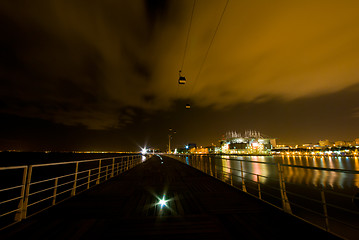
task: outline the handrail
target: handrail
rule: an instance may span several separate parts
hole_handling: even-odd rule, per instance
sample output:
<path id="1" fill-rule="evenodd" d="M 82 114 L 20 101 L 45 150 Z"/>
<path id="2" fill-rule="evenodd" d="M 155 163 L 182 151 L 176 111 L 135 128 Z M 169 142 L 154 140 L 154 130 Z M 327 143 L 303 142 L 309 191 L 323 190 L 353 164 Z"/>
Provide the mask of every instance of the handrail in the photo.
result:
<path id="1" fill-rule="evenodd" d="M 220 156 L 216 158 L 209 156 L 205 158 L 199 155 L 175 155 L 180 157 L 175 159 L 191 166 L 236 188 L 286 212 L 335 235 L 343 234 L 342 232 L 338 233 L 336 224 L 340 224 L 359 234 L 359 225 L 351 224 L 342 218 L 340 219 L 332 215 L 332 210 L 339 211 L 344 215 L 351 214 L 355 220 L 359 215 L 359 211 L 354 208 L 350 209 L 346 206 L 339 206 L 340 203 L 335 202 L 328 202 L 326 198 L 343 198 L 345 202 L 353 199 L 353 196 L 343 193 L 315 187 L 307 187 L 312 191 L 320 193 L 320 198 L 316 199 L 309 195 L 304 195 L 296 191 L 297 188 L 302 186 L 296 183 L 290 182 L 283 173 L 283 168 L 299 168 L 314 171 L 339 172 L 345 174 L 359 174 L 359 171 L 355 170 L 321 167 L 304 166 L 295 164 L 294 165 L 279 162 L 252 161 L 254 160 L 233 158 L 229 156 L 224 158 Z M 251 164 L 260 164 L 273 165 L 273 170 L 277 172 L 271 176 L 265 176 L 244 168 L 242 163 Z M 310 218 L 298 211 L 299 209 L 318 216 L 324 220 L 323 225 L 319 225 Z M 241 162 L 240 169 L 216 162 L 218 159 L 226 161 Z M 264 178 L 271 182 L 269 184 L 260 180 Z M 287 189 L 287 183 L 291 186 L 290 192 Z M 282 205 L 278 204 L 282 201 Z M 330 211 L 326 210 L 330 207 Z"/>
<path id="2" fill-rule="evenodd" d="M 314 167 L 310 166 L 294 165 L 280 163 L 282 167 L 283 166 L 288 167 L 292 167 L 308 169 L 314 170 L 329 171 L 341 172 L 346 173 L 350 173 L 359 174 L 359 171 L 355 170 L 351 170 L 336 168 L 330 168 Z M 252 163 L 264 164 L 271 165 L 277 165 L 277 163 L 269 162 L 258 161 L 248 160 L 238 159 L 230 157 L 228 158 L 224 158 L 224 160 L 228 160 L 245 162 Z"/>
<path id="3" fill-rule="evenodd" d="M 20 169 L 27 168 L 27 166 L 23 165 L 21 166 L 12 166 L 4 167 L 0 167 L 0 172 L 1 170 L 5 170 Z"/>
<path id="4" fill-rule="evenodd" d="M 17 185 L 19 186 L 9 187 L 11 188 L 0 189 L 0 192 L 11 190 L 19 188 L 25 186 L 23 185 Z"/>
<path id="5" fill-rule="evenodd" d="M 0 230 L 1 230 L 38 213 L 46 209 L 75 195 L 99 184 L 130 169 L 143 162 L 142 155 L 135 154 L 124 156 L 74 161 L 30 165 L 28 166 L 20 166 L 0 167 L 0 171 L 5 171 L 22 170 L 22 175 L 18 174 L 17 179 L 22 180 L 22 184 L 20 185 L 3 188 L 0 187 L 0 205 L 2 205 L 2 209 L 10 209 L 0 214 Z M 66 165 L 74 165 L 66 170 L 71 173 L 61 174 L 58 167 Z M 47 178 L 33 181 L 34 177 L 38 178 L 44 172 Z M 83 165 L 91 162 L 98 165 L 88 169 L 89 165 Z M 84 170 L 79 171 L 79 165 L 86 167 Z M 9 193 L 9 199 L 2 199 Z M 12 215 L 11 220 L 7 217 Z M 47 167 L 53 167 L 50 169 Z"/>

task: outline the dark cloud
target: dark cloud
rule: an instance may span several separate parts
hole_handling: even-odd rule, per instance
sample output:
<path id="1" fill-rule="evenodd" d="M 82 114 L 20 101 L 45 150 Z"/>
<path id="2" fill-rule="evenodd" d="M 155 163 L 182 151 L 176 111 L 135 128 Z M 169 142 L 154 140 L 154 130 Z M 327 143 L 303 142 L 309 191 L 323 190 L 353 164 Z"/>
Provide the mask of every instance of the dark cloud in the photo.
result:
<path id="1" fill-rule="evenodd" d="M 96 131 L 117 129 L 132 131 L 135 125 L 151 128 L 162 127 L 166 121 L 178 125 L 186 121 L 180 119 L 192 113 L 182 112 L 183 104 L 190 102 L 196 110 L 215 120 L 222 112 L 241 111 L 249 106 L 266 106 L 271 109 L 275 106 L 295 106 L 298 101 L 336 95 L 358 85 L 359 45 L 359 16 L 356 11 L 359 6 L 358 1 L 258 1 L 254 2 L 230 1 L 205 62 L 204 58 L 226 2 L 215 0 L 198 0 L 195 8 L 183 71 L 188 81 L 185 86 L 177 87 L 178 71 L 182 62 L 193 2 L 180 0 L 168 1 L 161 0 L 151 1 L 134 0 L 128 1 L 15 1 L 0 2 L 0 113 L 13 115 L 25 119 L 38 119 L 69 127 L 78 126 Z M 357 120 L 359 108 L 337 100 L 332 103 L 332 109 L 347 109 L 348 118 Z M 201 118 L 193 112 L 193 122 Z M 329 110 L 325 108 L 319 110 L 325 115 Z M 242 112 L 248 114 L 257 115 L 252 112 Z M 272 116 L 269 110 L 266 115 Z"/>

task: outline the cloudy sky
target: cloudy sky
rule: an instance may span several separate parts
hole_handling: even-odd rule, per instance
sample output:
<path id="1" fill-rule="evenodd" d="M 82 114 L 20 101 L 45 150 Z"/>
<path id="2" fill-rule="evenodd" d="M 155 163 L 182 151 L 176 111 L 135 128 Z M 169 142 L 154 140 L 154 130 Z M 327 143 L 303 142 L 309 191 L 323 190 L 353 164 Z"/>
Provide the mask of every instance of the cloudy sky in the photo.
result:
<path id="1" fill-rule="evenodd" d="M 0 4 L 0 149 L 49 150 L 134 150 L 146 144 L 154 147 L 166 148 L 168 128 L 176 129 L 177 133 L 174 137 L 174 145 L 179 146 L 191 142 L 201 145 L 215 144 L 226 131 L 253 129 L 276 138 L 282 143 L 314 143 L 321 139 L 338 140 L 352 140 L 359 137 L 359 2 L 354 0 L 333 1 L 279 0 L 268 1 L 206 0 L 122 0 L 87 1 L 77 0 L 2 0 Z M 178 87 L 178 72 L 183 62 L 182 73 L 187 79 L 187 84 Z M 184 109 L 187 103 L 191 104 L 191 110 Z"/>

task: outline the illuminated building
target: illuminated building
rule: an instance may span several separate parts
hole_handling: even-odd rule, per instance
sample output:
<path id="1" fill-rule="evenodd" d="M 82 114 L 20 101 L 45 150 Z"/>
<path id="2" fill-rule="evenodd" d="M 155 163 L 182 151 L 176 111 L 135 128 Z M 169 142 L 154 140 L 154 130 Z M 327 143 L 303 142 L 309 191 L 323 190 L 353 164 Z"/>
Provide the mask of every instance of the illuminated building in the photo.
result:
<path id="1" fill-rule="evenodd" d="M 257 131 L 248 130 L 243 133 L 245 134 L 240 134 L 236 132 L 229 132 L 226 134 L 224 139 L 220 141 L 221 146 L 220 151 L 221 153 L 230 154 L 269 154 L 272 148 L 272 147 L 276 145 L 276 139 L 270 138 L 264 135 Z"/>
<path id="2" fill-rule="evenodd" d="M 321 140 L 319 141 L 319 145 L 324 147 L 325 146 L 332 146 L 332 145 L 329 140 L 325 139 L 327 140 Z"/>

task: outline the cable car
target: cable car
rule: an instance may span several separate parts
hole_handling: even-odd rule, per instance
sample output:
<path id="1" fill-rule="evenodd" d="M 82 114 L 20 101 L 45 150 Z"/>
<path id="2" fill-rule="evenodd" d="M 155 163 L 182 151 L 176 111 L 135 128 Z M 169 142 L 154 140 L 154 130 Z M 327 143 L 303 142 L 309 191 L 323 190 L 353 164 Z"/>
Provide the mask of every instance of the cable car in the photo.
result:
<path id="1" fill-rule="evenodd" d="M 178 83 L 181 84 L 185 84 L 186 82 L 186 78 L 185 77 L 181 75 L 181 69 L 179 72 L 179 78 Z"/>
<path id="2" fill-rule="evenodd" d="M 186 104 L 186 109 L 190 109 L 191 108 L 190 104 Z"/>

